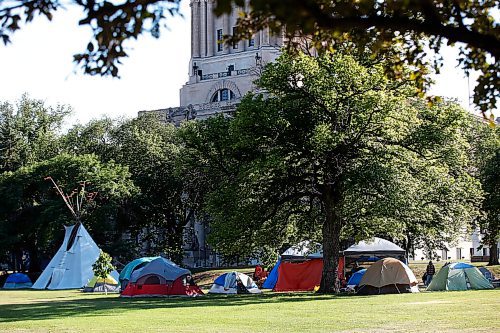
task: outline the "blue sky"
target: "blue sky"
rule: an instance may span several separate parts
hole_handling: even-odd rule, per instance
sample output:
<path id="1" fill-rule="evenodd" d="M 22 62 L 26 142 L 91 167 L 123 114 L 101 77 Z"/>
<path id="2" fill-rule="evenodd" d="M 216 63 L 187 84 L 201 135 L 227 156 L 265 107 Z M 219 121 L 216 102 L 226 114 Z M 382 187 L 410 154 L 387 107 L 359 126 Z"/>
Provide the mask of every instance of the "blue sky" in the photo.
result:
<path id="1" fill-rule="evenodd" d="M 162 108 L 179 105 L 179 89 L 187 80 L 188 66 L 190 54 L 190 18 L 188 1 L 183 1 L 181 11 L 185 17 L 167 18 L 168 30 L 164 30 L 160 38 L 155 39 L 147 35 L 140 37 L 138 41 L 130 41 L 127 45 L 130 52 L 120 69 L 121 79 L 94 77 L 81 74 L 72 62 L 72 55 L 84 50 L 91 35 L 89 27 L 79 27 L 77 22 L 83 15 L 75 10 L 57 11 L 52 22 L 42 18 L 37 18 L 12 36 L 13 43 L 7 46 L 0 45 L 0 101 L 16 101 L 25 91 L 33 97 L 45 100 L 47 104 L 54 105 L 58 103 L 71 105 L 74 111 L 68 125 L 78 122 L 84 123 L 92 119 L 105 115 L 115 118 L 136 116 L 138 111 Z M 464 107 L 468 107 L 468 89 L 467 82 L 461 70 L 456 68 L 456 50 L 449 48 L 444 48 L 445 64 L 440 75 L 436 77 L 437 84 L 431 89 L 431 93 L 448 97 L 457 98 Z"/>

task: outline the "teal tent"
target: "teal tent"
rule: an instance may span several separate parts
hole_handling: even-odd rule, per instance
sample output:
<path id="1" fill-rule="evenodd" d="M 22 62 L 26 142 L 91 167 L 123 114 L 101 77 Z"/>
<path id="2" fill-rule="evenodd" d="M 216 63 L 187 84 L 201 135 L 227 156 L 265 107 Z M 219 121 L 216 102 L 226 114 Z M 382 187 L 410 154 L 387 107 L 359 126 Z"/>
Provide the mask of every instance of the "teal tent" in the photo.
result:
<path id="1" fill-rule="evenodd" d="M 477 268 L 469 264 L 463 263 L 453 263 L 442 267 L 439 272 L 435 275 L 427 288 L 428 291 L 440 291 L 444 290 L 457 291 L 475 289 L 493 289 L 492 285 Z"/>
<path id="2" fill-rule="evenodd" d="M 161 257 L 143 257 L 134 260 L 128 263 L 123 269 L 120 273 L 119 278 L 119 282 L 121 286 L 121 287 L 123 291 L 126 287 L 130 279 L 132 272 L 139 269 L 143 267 L 152 261 Z"/>

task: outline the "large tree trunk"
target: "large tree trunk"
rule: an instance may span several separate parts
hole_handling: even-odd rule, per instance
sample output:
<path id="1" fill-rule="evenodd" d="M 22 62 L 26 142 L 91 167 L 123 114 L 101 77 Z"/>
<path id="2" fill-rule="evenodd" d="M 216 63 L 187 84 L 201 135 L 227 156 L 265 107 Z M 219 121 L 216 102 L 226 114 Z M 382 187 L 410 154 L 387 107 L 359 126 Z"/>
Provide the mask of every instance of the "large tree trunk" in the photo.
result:
<path id="1" fill-rule="evenodd" d="M 336 197 L 328 193 L 325 197 L 325 205 L 326 215 L 322 230 L 323 242 L 323 267 L 322 278 L 319 292 L 324 293 L 334 293 L 339 291 L 340 286 L 340 282 L 338 278 L 338 267 L 340 252 L 340 233 L 342 226 L 340 212 L 338 207 L 340 200 Z"/>
<path id="2" fill-rule="evenodd" d="M 496 240 L 493 240 L 489 245 L 490 254 L 489 259 L 488 266 L 495 265 L 499 265 L 498 250 L 498 246 Z"/>

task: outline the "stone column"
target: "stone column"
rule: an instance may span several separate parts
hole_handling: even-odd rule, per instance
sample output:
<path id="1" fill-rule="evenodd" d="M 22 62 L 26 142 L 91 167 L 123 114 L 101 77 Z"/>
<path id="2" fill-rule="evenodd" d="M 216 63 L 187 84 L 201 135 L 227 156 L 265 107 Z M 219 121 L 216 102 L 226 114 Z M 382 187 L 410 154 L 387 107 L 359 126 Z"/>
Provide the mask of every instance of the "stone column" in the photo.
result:
<path id="1" fill-rule="evenodd" d="M 200 56 L 200 4 L 199 0 L 194 0 L 192 3 L 192 38 L 193 52 L 192 57 L 195 58 L 199 58 Z"/>
<path id="2" fill-rule="evenodd" d="M 200 12 L 201 10 L 200 21 L 201 28 L 200 35 L 200 49 L 201 57 L 206 57 L 207 55 L 207 0 L 201 0 L 200 5 Z"/>
<path id="3" fill-rule="evenodd" d="M 270 32 L 268 27 L 266 27 L 265 29 L 264 27 L 263 34 L 263 40 L 261 44 L 264 45 L 269 45 L 270 41 L 270 39 L 269 32 Z"/>
<path id="4" fill-rule="evenodd" d="M 212 0 L 208 0 L 207 3 L 207 56 L 210 57 L 214 55 L 214 48 L 215 44 L 214 41 L 215 37 L 214 24 L 213 1 Z"/>
<path id="5" fill-rule="evenodd" d="M 256 32 L 254 35 L 254 48 L 257 49 L 260 47 L 261 43 L 261 37 L 260 39 L 261 34 L 260 32 Z"/>

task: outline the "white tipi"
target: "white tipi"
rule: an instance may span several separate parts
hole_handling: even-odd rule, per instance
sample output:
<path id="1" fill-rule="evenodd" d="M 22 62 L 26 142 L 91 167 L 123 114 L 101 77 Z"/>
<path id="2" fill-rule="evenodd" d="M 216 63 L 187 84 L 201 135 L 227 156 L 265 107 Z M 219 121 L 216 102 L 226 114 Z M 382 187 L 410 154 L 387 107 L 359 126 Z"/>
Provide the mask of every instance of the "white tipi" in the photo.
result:
<path id="1" fill-rule="evenodd" d="M 32 287 L 35 289 L 75 289 L 85 286 L 94 275 L 92 266 L 98 258 L 100 254 L 100 249 L 80 222 L 72 226 L 65 226 L 65 237 L 63 243 L 48 265 Z"/>
<path id="2" fill-rule="evenodd" d="M 75 219 L 76 223 L 72 226 L 65 226 L 65 235 L 63 243 L 53 258 L 32 287 L 35 289 L 72 289 L 84 287 L 94 275 L 92 266 L 96 261 L 100 254 L 100 249 L 94 241 L 81 222 L 82 207 L 85 202 L 92 201 L 97 193 L 85 193 L 85 182 L 80 182 L 79 188 L 73 191 L 69 196 L 64 194 L 62 190 L 50 176 L 44 179 L 50 180 Z"/>

